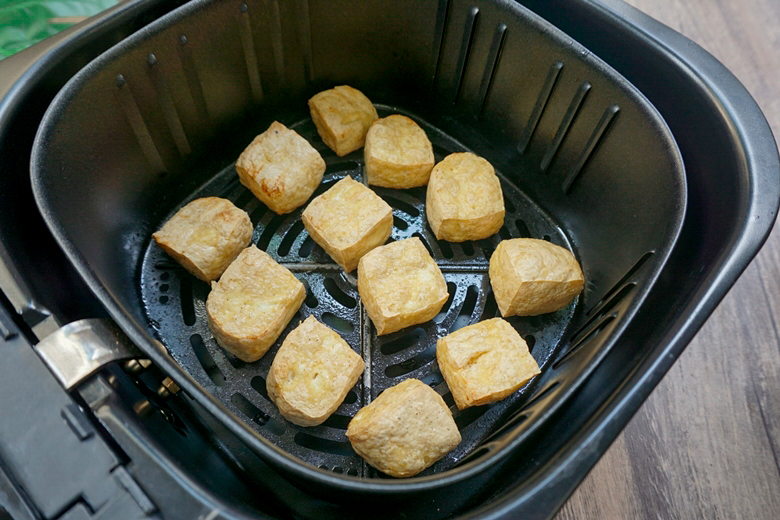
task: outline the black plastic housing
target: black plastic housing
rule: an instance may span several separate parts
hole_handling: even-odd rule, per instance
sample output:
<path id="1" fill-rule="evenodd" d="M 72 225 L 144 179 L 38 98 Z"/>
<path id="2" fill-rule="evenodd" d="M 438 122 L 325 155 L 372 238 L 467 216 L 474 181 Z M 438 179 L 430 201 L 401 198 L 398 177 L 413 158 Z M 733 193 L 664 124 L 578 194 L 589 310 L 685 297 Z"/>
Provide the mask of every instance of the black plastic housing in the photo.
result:
<path id="1" fill-rule="evenodd" d="M 681 239 L 668 261 L 669 273 L 684 272 L 685 276 L 661 276 L 633 322 L 657 324 L 650 336 L 638 324 L 601 363 L 566 407 L 550 418 L 535 438 L 541 439 L 533 453 L 516 452 L 512 466 L 503 473 L 498 486 L 487 490 L 468 489 L 471 499 L 461 512 L 473 518 L 548 518 L 556 511 L 640 406 L 763 243 L 775 219 L 778 202 L 778 151 L 766 121 L 745 88 L 720 64 L 694 43 L 617 0 L 601 2 L 570 0 L 555 2 L 527 0 L 523 3 L 563 29 L 630 79 L 659 109 L 674 132 L 685 162 L 690 201 Z M 3 260 L 31 301 L 43 302 L 61 321 L 99 313 L 99 305 L 85 291 L 73 297 L 81 282 L 47 232 L 32 202 L 25 157 L 29 152 L 38 117 L 61 85 L 102 47 L 129 34 L 172 6 L 173 2 L 136 2 L 117 16 L 88 23 L 81 32 L 70 32 L 0 63 L 0 164 L 2 168 L 0 227 L 3 238 Z M 313 511 L 326 514 L 302 494 L 284 494 L 285 507 L 296 513 L 272 511 L 247 513 L 248 517 L 304 517 Z M 169 442 L 153 428 L 149 433 L 157 444 L 143 449 L 167 465 L 181 440 Z M 417 503 L 398 509 L 410 517 L 433 518 L 431 509 L 421 511 Z M 130 432 L 140 427 L 121 411 L 116 424 Z M 180 478 L 205 481 L 204 469 L 192 466 Z M 228 433 L 216 429 L 211 448 L 218 452 Z M 216 505 L 225 517 L 235 517 L 227 503 Z M 175 519 L 177 510 L 160 507 Z M 686 270 L 692 262 L 702 269 Z M 131 407 L 132 400 L 116 405 Z M 211 489 L 219 495 L 222 491 L 212 484 Z M 230 449 L 242 451 L 234 442 Z"/>
<path id="2" fill-rule="evenodd" d="M 642 95 L 608 66 L 548 23 L 515 3 L 420 2 L 411 10 L 406 3 L 305 2 L 279 5 L 282 13 L 263 3 L 194 1 L 151 24 L 88 65 L 61 91 L 43 119 L 32 157 L 33 190 L 45 220 L 84 279 L 125 331 L 203 405 L 221 414 L 229 427 L 270 463 L 333 500 L 427 492 L 476 478 L 485 486 L 499 461 L 506 458 L 563 405 L 619 339 L 661 271 L 679 232 L 685 209 L 684 171 L 674 140 L 662 119 Z M 302 255 L 306 232 L 296 226 L 300 210 L 280 219 L 265 210 L 238 184 L 231 163 L 249 141 L 275 118 L 300 131 L 322 152 L 329 170 L 323 185 L 347 173 L 361 175 L 361 152 L 338 158 L 319 141 L 306 112 L 306 99 L 320 89 L 345 82 L 362 89 L 384 113 L 404 112 L 417 119 L 431 137 L 439 157 L 467 149 L 490 160 L 503 180 L 508 219 L 498 236 L 478 244 L 451 245 L 434 239 L 421 215 L 424 197 L 410 189 L 396 198 L 412 197 L 397 206 L 396 240 L 415 233 L 423 239 L 452 284 L 453 302 L 441 321 L 425 330 L 424 339 L 409 340 L 402 355 L 385 351 L 358 304 L 353 313 L 332 299 L 302 308 L 299 315 L 338 316 L 371 366 L 392 353 L 393 363 L 366 380 L 357 405 L 341 407 L 344 423 L 380 391 L 410 376 L 425 379 L 447 398 L 432 352 L 437 339 L 458 326 L 496 315 L 487 284 L 487 261 L 499 239 L 532 235 L 571 247 L 578 256 L 588 284 L 575 306 L 549 316 L 509 320 L 523 335 L 534 337 L 533 352 L 544 373 L 511 400 L 454 414 L 465 439 L 458 448 L 423 475 L 404 481 L 359 478 L 371 476 L 346 441 L 343 423 L 296 429 L 282 418 L 266 396 L 264 380 L 271 357 L 252 364 L 237 363 L 216 346 L 205 325 L 206 286 L 192 288 L 188 274 L 169 265 L 149 237 L 173 211 L 196 196 L 223 195 L 252 210 L 256 242 L 315 288 L 329 259 L 317 251 Z M 353 279 L 337 274 L 332 280 L 357 302 Z M 378 191 L 393 204 L 393 190 Z"/>

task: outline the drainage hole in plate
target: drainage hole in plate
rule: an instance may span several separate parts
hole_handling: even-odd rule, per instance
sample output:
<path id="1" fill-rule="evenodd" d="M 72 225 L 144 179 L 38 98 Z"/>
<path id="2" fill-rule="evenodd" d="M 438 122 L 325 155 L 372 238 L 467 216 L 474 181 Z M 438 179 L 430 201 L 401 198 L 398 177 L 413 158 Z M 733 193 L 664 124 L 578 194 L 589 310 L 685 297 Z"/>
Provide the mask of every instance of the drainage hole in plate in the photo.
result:
<path id="1" fill-rule="evenodd" d="M 182 277 L 180 285 L 180 299 L 182 310 L 182 318 L 186 326 L 193 326 L 196 321 L 196 317 L 194 307 L 192 284 L 192 279 L 186 275 Z"/>
<path id="2" fill-rule="evenodd" d="M 344 400 L 345 405 L 346 404 L 352 404 L 356 402 L 357 402 L 357 394 L 353 391 L 355 390 L 350 390 L 347 394 Z"/>
<path id="3" fill-rule="evenodd" d="M 403 376 L 431 362 L 435 359 L 436 347 L 435 343 L 433 343 L 420 353 L 408 359 L 396 364 L 388 366 L 385 370 L 386 376 L 392 378 Z"/>
<path id="4" fill-rule="evenodd" d="M 435 256 L 430 245 L 422 234 L 418 232 L 415 232 L 412 236 L 418 238 L 422 243 L 430 255 L 435 258 Z"/>
<path id="5" fill-rule="evenodd" d="M 336 182 L 342 178 L 340 177 L 333 176 L 329 178 L 323 178 L 323 179 L 310 198 L 311 199 L 315 198 L 329 189 Z"/>
<path id="6" fill-rule="evenodd" d="M 478 240 L 478 244 L 482 252 L 485 259 L 489 261 L 493 253 L 494 249 L 492 242 L 490 238 L 486 238 L 479 241 Z"/>
<path id="7" fill-rule="evenodd" d="M 268 252 L 268 247 L 272 239 L 283 223 L 286 217 L 285 215 L 275 215 L 268 223 L 259 238 L 257 244 L 258 249 Z"/>
<path id="8" fill-rule="evenodd" d="M 285 235 L 278 248 L 278 254 L 283 257 L 288 255 L 295 240 L 305 228 L 302 220 L 296 220 Z"/>
<path id="9" fill-rule="evenodd" d="M 341 162 L 333 163 L 326 166 L 325 174 L 330 174 L 342 172 L 347 171 L 358 170 L 360 166 L 356 161 L 345 161 Z"/>
<path id="10" fill-rule="evenodd" d="M 228 352 L 223 350 L 223 353 L 228 361 L 232 367 L 236 369 L 240 369 L 246 366 L 248 362 L 241 360 L 232 354 Z"/>
<path id="11" fill-rule="evenodd" d="M 401 230 L 405 230 L 408 229 L 409 225 L 402 219 L 396 215 L 393 215 L 393 226 Z"/>
<path id="12" fill-rule="evenodd" d="M 245 397 L 239 393 L 234 393 L 231 398 L 231 402 L 245 415 L 250 418 L 253 422 L 266 429 L 273 434 L 277 436 L 283 435 L 286 429 L 283 423 L 277 421 L 254 405 Z"/>
<path id="13" fill-rule="evenodd" d="M 154 264 L 154 268 L 158 270 L 173 270 L 175 271 L 180 270 L 184 271 L 184 268 L 170 257 L 166 257 L 159 261 Z"/>
<path id="14" fill-rule="evenodd" d="M 294 442 L 300 446 L 306 448 L 316 451 L 337 455 L 348 456 L 354 456 L 354 452 L 348 442 L 340 442 L 313 436 L 307 433 L 299 432 L 294 435 Z"/>
<path id="15" fill-rule="evenodd" d="M 313 292 L 307 280 L 303 279 L 301 280 L 304 285 L 306 290 L 306 294 L 304 302 L 310 309 L 316 308 L 318 305 L 318 301 Z"/>
<path id="16" fill-rule="evenodd" d="M 437 324 L 442 322 L 445 319 L 454 299 L 455 295 L 457 291 L 457 285 L 453 282 L 447 282 L 447 287 L 449 295 L 448 300 L 447 300 L 437 316 L 434 317 L 433 321 Z"/>
<path id="17" fill-rule="evenodd" d="M 200 334 L 194 334 L 190 336 L 190 343 L 197 358 L 206 373 L 215 385 L 222 386 L 226 380 L 224 376 L 214 361 L 203 339 Z"/>
<path id="18" fill-rule="evenodd" d="M 492 289 L 488 289 L 488 293 L 486 297 L 484 308 L 479 321 L 482 321 L 493 318 L 498 316 L 498 309 L 494 294 L 493 295 Z"/>
<path id="19" fill-rule="evenodd" d="M 354 330 L 354 325 L 349 321 L 339 317 L 329 312 L 326 312 L 321 315 L 321 321 L 335 330 L 344 334 L 351 334 Z"/>
<path id="20" fill-rule="evenodd" d="M 323 284 L 327 292 L 339 303 L 345 307 L 353 309 L 357 306 L 357 300 L 349 295 L 339 287 L 337 282 L 331 278 L 324 278 Z"/>
<path id="21" fill-rule="evenodd" d="M 307 235 L 299 249 L 298 255 L 302 258 L 307 258 L 312 252 L 316 244 L 312 238 Z"/>
<path id="22" fill-rule="evenodd" d="M 238 393 L 234 393 L 231 398 L 231 402 L 245 415 L 253 421 L 263 427 L 268 422 L 269 416 L 263 412 L 242 395 Z"/>
<path id="23" fill-rule="evenodd" d="M 508 228 L 504 224 L 499 231 L 499 235 L 502 240 L 508 240 L 512 238 L 511 234 Z"/>
<path id="24" fill-rule="evenodd" d="M 350 421 L 353 417 L 336 414 L 334 413 L 329 416 L 322 424 L 325 426 L 336 429 L 346 430 Z"/>
<path id="25" fill-rule="evenodd" d="M 389 356 L 406 349 L 419 343 L 427 338 L 424 328 L 417 327 L 411 331 L 399 337 L 381 345 L 380 350 L 383 355 Z"/>
<path id="26" fill-rule="evenodd" d="M 457 412 L 457 408 L 455 404 L 454 398 L 451 392 L 448 391 L 442 395 L 441 396 L 447 406 L 452 410 L 456 412 Z"/>
<path id="27" fill-rule="evenodd" d="M 454 255 L 453 250 L 449 242 L 441 240 L 437 241 L 442 254 L 446 259 L 452 259 Z"/>
<path id="28" fill-rule="evenodd" d="M 455 418 L 454 418 L 459 430 L 462 430 L 482 416 L 488 410 L 489 406 L 487 405 L 480 406 L 476 406 L 470 407 L 456 414 Z"/>
<path id="29" fill-rule="evenodd" d="M 239 208 L 245 209 L 248 204 L 255 199 L 254 195 L 248 188 L 244 188 L 241 193 L 236 200 L 235 205 Z"/>
<path id="30" fill-rule="evenodd" d="M 267 400 L 270 401 L 267 391 L 267 386 L 265 378 L 261 376 L 257 375 L 252 378 L 250 382 L 251 387 Z"/>
<path id="31" fill-rule="evenodd" d="M 521 238 L 532 238 L 532 234 L 525 221 L 519 219 L 515 221 L 516 227 Z"/>
<path id="32" fill-rule="evenodd" d="M 457 317 L 450 328 L 450 332 L 454 332 L 470 324 L 471 320 L 471 315 L 475 308 L 478 297 L 478 291 L 477 287 L 472 285 L 468 287 L 466 296 Z"/>
<path id="33" fill-rule="evenodd" d="M 254 209 L 249 212 L 250 216 L 250 220 L 252 224 L 256 227 L 267 211 L 268 208 L 263 204 L 258 204 L 258 206 Z"/>
<path id="34" fill-rule="evenodd" d="M 385 197 L 384 199 L 390 206 L 403 212 L 413 217 L 416 217 L 420 215 L 420 211 L 416 207 L 411 204 L 397 198 L 393 197 Z"/>
<path id="35" fill-rule="evenodd" d="M 511 199 L 512 198 L 504 196 L 504 204 L 507 212 L 510 213 L 514 213 L 516 212 L 516 208 L 511 200 Z M 503 185 L 502 187 L 502 191 L 506 192 L 507 190 Z"/>
<path id="36" fill-rule="evenodd" d="M 430 387 L 435 387 L 444 382 L 443 377 L 439 371 L 435 371 L 419 379 Z"/>

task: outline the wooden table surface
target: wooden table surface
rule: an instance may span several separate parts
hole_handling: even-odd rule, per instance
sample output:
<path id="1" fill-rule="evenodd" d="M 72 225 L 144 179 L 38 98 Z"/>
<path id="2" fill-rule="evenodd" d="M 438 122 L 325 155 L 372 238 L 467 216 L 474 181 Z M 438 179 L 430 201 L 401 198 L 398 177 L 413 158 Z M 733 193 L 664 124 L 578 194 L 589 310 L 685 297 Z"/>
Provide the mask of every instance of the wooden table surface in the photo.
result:
<path id="1" fill-rule="evenodd" d="M 622 433 L 560 511 L 554 520 L 585 519 L 780 519 L 780 331 L 780 232 L 777 226 L 758 255 Z M 780 136 L 780 0 L 627 0 L 629 3 L 695 41 L 724 63 L 750 91 L 766 116 L 776 136 Z"/>

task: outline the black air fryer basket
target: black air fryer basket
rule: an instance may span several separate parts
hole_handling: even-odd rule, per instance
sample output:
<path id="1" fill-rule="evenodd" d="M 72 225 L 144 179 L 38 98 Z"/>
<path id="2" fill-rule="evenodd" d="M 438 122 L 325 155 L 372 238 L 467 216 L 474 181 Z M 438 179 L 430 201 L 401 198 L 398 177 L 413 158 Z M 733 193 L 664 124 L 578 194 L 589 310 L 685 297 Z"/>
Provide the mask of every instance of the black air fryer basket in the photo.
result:
<path id="1" fill-rule="evenodd" d="M 654 324 L 633 321 L 659 276 L 685 276 L 664 270 L 682 227 L 687 191 L 681 157 L 669 128 L 642 94 L 610 67 L 553 26 L 518 4 L 507 2 L 267 2 L 195 1 L 170 13 L 109 50 L 71 79 L 49 108 L 35 142 L 32 174 L 36 199 L 46 221 L 76 269 L 132 341 L 180 384 L 189 396 L 274 467 L 301 485 L 333 500 L 407 495 L 462 485 L 485 487 L 514 451 L 534 452 L 534 432 L 567 403 L 615 344 L 624 348 L 653 335 Z M 444 272 L 451 298 L 432 322 L 378 338 L 361 305 L 353 276 L 345 275 L 305 233 L 298 211 L 277 217 L 238 183 L 233 161 L 250 140 L 276 119 L 297 131 L 318 149 L 328 165 L 317 195 L 346 175 L 362 180 L 362 150 L 339 158 L 319 140 L 305 102 L 314 93 L 341 83 L 361 89 L 376 105 L 380 114 L 405 113 L 426 129 L 438 160 L 453 152 L 470 150 L 490 160 L 502 179 L 507 215 L 499 235 L 478 242 L 457 244 L 435 240 L 424 216 L 425 189 L 375 191 L 394 208 L 393 240 L 419 236 Z M 513 317 L 508 320 L 528 342 L 543 374 L 500 403 L 453 412 L 464 441 L 452 452 L 418 477 L 406 480 L 384 479 L 354 454 L 344 434 L 349 419 L 381 391 L 411 376 L 430 384 L 452 406 L 452 399 L 435 363 L 435 340 L 457 328 L 498 315 L 487 277 L 488 258 L 501 239 L 531 236 L 571 248 L 582 264 L 587 286 L 577 301 L 559 312 L 537 317 Z M 245 364 L 218 348 L 205 323 L 206 285 L 179 268 L 149 238 L 183 204 L 207 194 L 225 197 L 247 210 L 256 229 L 252 241 L 290 269 L 307 285 L 307 299 L 276 345 L 258 362 Z M 265 394 L 265 376 L 283 336 L 310 314 L 337 330 L 367 360 L 367 372 L 334 415 L 318 428 L 300 428 L 284 420 Z"/>

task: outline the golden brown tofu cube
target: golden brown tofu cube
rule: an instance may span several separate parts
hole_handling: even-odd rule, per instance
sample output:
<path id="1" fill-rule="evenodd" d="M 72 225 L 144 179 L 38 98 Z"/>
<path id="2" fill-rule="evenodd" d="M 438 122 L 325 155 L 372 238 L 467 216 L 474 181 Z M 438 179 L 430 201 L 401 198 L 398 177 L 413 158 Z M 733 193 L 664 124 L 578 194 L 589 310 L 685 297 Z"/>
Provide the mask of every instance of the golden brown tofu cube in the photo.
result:
<path id="1" fill-rule="evenodd" d="M 415 475 L 431 465 L 457 446 L 461 437 L 451 413 L 442 398 L 432 389 L 417 379 L 407 379 L 396 386 L 386 389 L 371 403 L 360 410 L 350 422 L 346 434 L 354 450 L 372 466 L 389 475 L 397 477 L 409 477 Z"/>
<path id="2" fill-rule="evenodd" d="M 238 208 L 231 201 L 217 197 L 207 197 L 194 200 L 180 209 L 163 225 L 161 229 L 152 235 L 158 245 L 197 278 L 208 282 L 217 279 L 245 247 L 250 243 L 253 229 L 250 219 L 246 212 Z"/>
<path id="3" fill-rule="evenodd" d="M 555 311 L 567 306 L 584 288 L 584 275 L 574 255 L 566 249 L 543 240 L 527 238 L 519 238 L 501 241 L 490 258 L 489 275 L 491 284 L 501 315 L 505 317 L 514 315 L 531 316 Z"/>
<path id="4" fill-rule="evenodd" d="M 324 193 L 313 200 L 303 212 L 302 219 L 305 227 L 312 239 L 324 249 L 336 263 L 349 272 L 356 268 L 361 257 L 374 248 L 386 242 L 392 231 L 393 220 L 391 207 L 370 189 L 346 176 Z"/>
<path id="5" fill-rule="evenodd" d="M 431 173 L 426 194 L 426 216 L 436 238 L 456 242 L 486 238 L 499 231 L 503 224 L 505 212 L 501 185 L 492 165 L 485 159 L 467 152 L 451 154 L 435 165 Z"/>
<path id="6" fill-rule="evenodd" d="M 373 121 L 379 118 L 376 110 L 370 100 L 361 91 L 345 85 L 318 93 L 308 101 L 311 116 L 319 134 L 327 146 L 333 150 L 338 156 L 343 156 L 362 147 L 365 141 L 366 134 Z"/>
<path id="7" fill-rule="evenodd" d="M 206 303 L 209 327 L 219 345 L 243 361 L 252 362 L 261 358 L 279 336 L 299 308 L 305 297 L 305 287 L 290 271 L 273 260 L 269 255 L 252 245 L 242 251 L 217 282 L 213 282 Z"/>
<path id="8" fill-rule="evenodd" d="M 438 340 L 436 350 L 438 365 L 459 409 L 491 403 L 503 399 L 518 389 L 529 380 L 540 373 L 539 367 L 529 351 L 527 344 L 512 326 L 501 318 L 493 318 L 458 330 Z"/>
<path id="9" fill-rule="evenodd" d="M 363 360 L 337 333 L 311 316 L 288 334 L 274 358 L 267 379 L 268 395 L 286 419 L 299 426 L 316 426 L 325 421 L 340 405 L 349 391 L 359 379 L 365 367 Z"/>
<path id="10" fill-rule="evenodd" d="M 439 268 L 417 236 L 407 239 L 381 246 L 368 253 L 360 260 L 358 270 L 358 291 L 368 314 L 375 326 L 379 335 L 388 334 L 409 326 L 425 322 L 436 316 L 449 297 L 446 282 Z"/>
<path id="11" fill-rule="evenodd" d="M 412 119 L 402 115 L 391 115 L 385 118 L 376 120 L 371 126 L 366 137 L 364 153 L 365 170 L 369 184 L 390 188 L 403 189 L 426 185 L 435 162 L 432 146 L 425 132 Z"/>
<path id="12" fill-rule="evenodd" d="M 267 130 L 256 137 L 242 153 L 236 163 L 236 169 L 242 184 L 273 211 L 279 214 L 289 213 L 306 202 L 320 183 L 326 166 L 320 154 L 302 137 L 294 131 L 277 122 L 273 122 Z"/>

